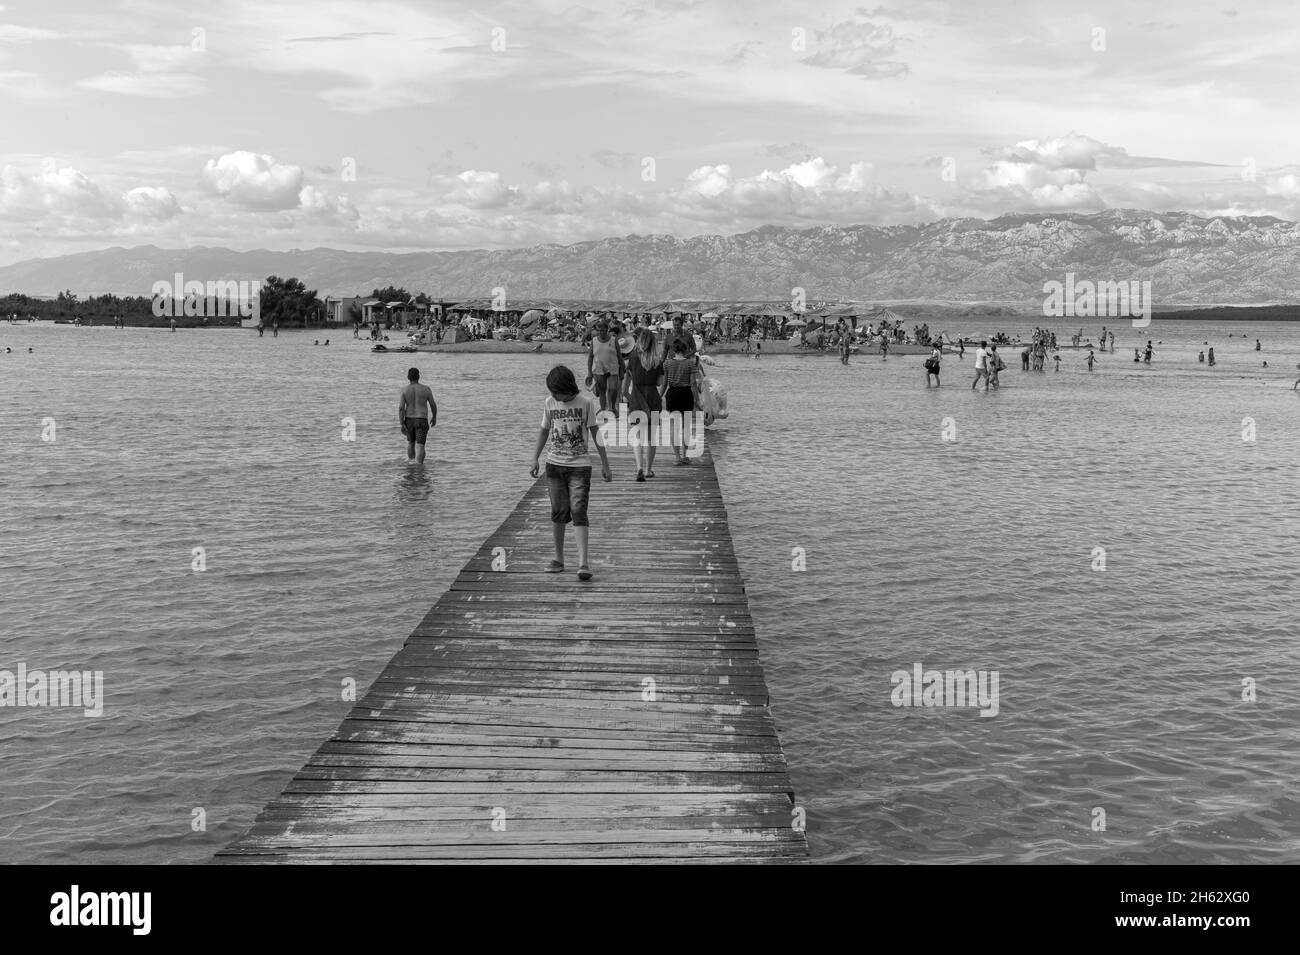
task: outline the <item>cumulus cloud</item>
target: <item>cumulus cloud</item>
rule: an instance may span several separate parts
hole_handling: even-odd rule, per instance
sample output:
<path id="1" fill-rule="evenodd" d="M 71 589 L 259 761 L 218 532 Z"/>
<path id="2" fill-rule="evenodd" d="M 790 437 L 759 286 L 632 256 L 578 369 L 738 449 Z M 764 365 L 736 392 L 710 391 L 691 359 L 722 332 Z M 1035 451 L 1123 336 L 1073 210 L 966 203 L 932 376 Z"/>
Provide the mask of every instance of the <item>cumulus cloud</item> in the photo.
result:
<path id="1" fill-rule="evenodd" d="M 209 191 L 238 205 L 250 208 L 273 209 L 289 209 L 299 206 L 304 176 L 302 168 L 296 165 L 279 163 L 272 156 L 244 151 L 236 151 L 207 162 L 201 173 L 201 181 Z"/>
<path id="2" fill-rule="evenodd" d="M 802 60 L 809 66 L 842 70 L 851 74 L 871 79 L 899 76 L 909 72 L 908 65 L 894 58 L 897 51 L 897 38 L 890 24 L 861 19 L 839 22 L 828 29 L 817 33 L 818 49 Z"/>
<path id="3" fill-rule="evenodd" d="M 0 211 L 9 216 L 21 218 L 38 218 L 43 217 L 97 219 L 114 217 L 122 211 L 121 197 L 114 197 L 81 172 L 71 168 L 47 169 L 36 175 L 27 175 L 14 166 L 6 165 L 0 173 Z"/>
<path id="4" fill-rule="evenodd" d="M 730 164 L 704 165 L 690 171 L 678 183 L 638 192 L 621 187 L 581 187 L 564 180 L 528 184 L 510 182 L 497 172 L 474 170 L 435 180 L 429 193 L 417 200 L 371 206 L 362 217 L 368 230 L 387 220 L 401 233 L 435 227 L 443 242 L 452 235 L 475 236 L 475 242 L 497 230 L 496 245 L 517 241 L 575 241 L 629 233 L 737 232 L 769 223 L 791 224 L 917 221 L 939 215 L 929 201 L 905 191 L 891 191 L 876 183 L 871 165 L 862 161 L 842 168 L 817 157 L 783 167 L 741 176 Z"/>
<path id="5" fill-rule="evenodd" d="M 1180 160 L 1158 157 L 1130 156 L 1127 150 L 1072 131 L 1064 136 L 1046 140 L 1027 140 L 1008 147 L 985 150 L 985 154 L 1005 162 L 1038 166 L 1049 169 L 1070 169 L 1084 171 L 1105 167 L 1133 169 L 1141 168 L 1218 165 L 1194 160 Z"/>
<path id="6" fill-rule="evenodd" d="M 144 219 L 166 219 L 180 215 L 182 210 L 176 198 L 168 189 L 161 187 L 137 187 L 127 192 L 123 198 L 129 215 Z"/>
<path id="7" fill-rule="evenodd" d="M 39 224 L 41 231 L 76 233 L 85 230 L 102 228 L 104 223 L 167 219 L 180 214 L 181 209 L 174 195 L 165 187 L 141 186 L 120 194 L 105 188 L 75 168 L 46 168 L 36 174 L 29 174 L 12 165 L 6 165 L 0 172 L 0 217 Z"/>
<path id="8" fill-rule="evenodd" d="M 305 214 L 316 219 L 348 224 L 356 222 L 359 218 L 359 213 L 349 197 L 331 194 L 314 186 L 304 186 L 299 195 L 299 205 Z"/>

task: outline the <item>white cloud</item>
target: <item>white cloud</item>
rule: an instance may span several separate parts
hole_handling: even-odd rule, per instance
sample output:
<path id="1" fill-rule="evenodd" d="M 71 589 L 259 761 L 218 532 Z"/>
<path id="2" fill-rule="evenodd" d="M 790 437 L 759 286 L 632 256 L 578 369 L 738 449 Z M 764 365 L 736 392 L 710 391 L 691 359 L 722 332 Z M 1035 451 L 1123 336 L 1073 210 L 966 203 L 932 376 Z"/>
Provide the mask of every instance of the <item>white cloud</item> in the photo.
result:
<path id="1" fill-rule="evenodd" d="M 163 99 L 186 98 L 202 95 L 206 88 L 206 84 L 202 77 L 189 74 L 148 74 L 110 72 L 78 81 L 77 85 L 83 88 L 124 95 Z"/>
<path id="2" fill-rule="evenodd" d="M 135 217 L 145 219 L 167 219 L 181 214 L 182 210 L 176 198 L 168 189 L 161 187 L 137 187 L 127 192 L 124 197 L 128 213 Z"/>
<path id="3" fill-rule="evenodd" d="M 278 163 L 272 156 L 244 151 L 236 151 L 207 162 L 201 173 L 201 180 L 209 191 L 241 206 L 268 209 L 290 209 L 298 206 L 303 185 L 303 170 L 300 166 Z"/>
<path id="4" fill-rule="evenodd" d="M 134 62 L 135 71 L 111 71 L 77 81 L 77 86 L 98 91 L 131 96 L 166 99 L 195 97 L 205 93 L 207 85 L 203 77 L 190 71 L 202 61 L 203 53 L 197 52 L 188 45 L 153 45 L 133 44 L 111 45 L 113 49 L 126 53 Z"/>

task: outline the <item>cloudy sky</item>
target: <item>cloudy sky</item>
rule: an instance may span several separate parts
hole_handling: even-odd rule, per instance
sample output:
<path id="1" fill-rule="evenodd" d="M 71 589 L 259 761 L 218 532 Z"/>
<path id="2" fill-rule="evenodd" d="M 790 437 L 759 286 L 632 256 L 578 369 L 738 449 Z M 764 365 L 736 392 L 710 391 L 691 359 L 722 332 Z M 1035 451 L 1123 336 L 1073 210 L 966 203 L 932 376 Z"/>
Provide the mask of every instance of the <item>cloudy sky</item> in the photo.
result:
<path id="1" fill-rule="evenodd" d="M 1300 219 L 1300 129 L 1294 108 L 1300 19 L 1288 2 L 1039 2 L 923 3 L 876 7 L 788 0 L 632 0 L 628 2 L 461 2 L 208 0 L 201 4 L 103 0 L 3 2 L 0 12 L 0 263 L 119 245 L 415 250 L 567 243 L 613 235 L 735 233 L 763 225 L 898 224 L 958 216 L 1128 207 Z"/>

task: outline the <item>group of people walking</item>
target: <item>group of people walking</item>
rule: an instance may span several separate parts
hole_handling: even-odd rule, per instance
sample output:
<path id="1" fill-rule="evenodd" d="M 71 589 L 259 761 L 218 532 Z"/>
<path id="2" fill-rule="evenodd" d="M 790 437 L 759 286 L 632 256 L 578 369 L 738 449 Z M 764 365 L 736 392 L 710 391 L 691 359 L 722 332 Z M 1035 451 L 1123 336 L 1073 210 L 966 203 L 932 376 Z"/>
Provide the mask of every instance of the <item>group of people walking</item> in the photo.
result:
<path id="1" fill-rule="evenodd" d="M 589 529 L 588 509 L 592 472 L 589 449 L 593 443 L 599 456 L 603 481 L 613 480 L 606 449 L 599 437 L 600 412 L 619 413 L 620 404 L 626 405 L 629 421 L 640 412 L 643 424 L 627 428 L 637 467 L 635 481 L 644 482 L 655 477 L 656 441 L 651 429 L 663 411 L 680 416 L 680 433 L 672 443 L 677 465 L 689 465 L 687 420 L 696 411 L 703 378 L 694 340 L 679 317 L 674 319 L 673 329 L 660 336 L 649 326 L 638 326 L 630 335 L 631 341 L 619 338 L 605 321 L 596 323 L 589 348 L 586 384 L 595 397 L 580 394 L 574 374 L 567 366 L 557 365 L 549 371 L 542 420 L 532 456 L 530 475 L 537 478 L 544 459 L 556 555 L 546 569 L 553 574 L 565 571 L 564 549 L 567 524 L 573 523 L 579 565 L 577 579 L 587 581 L 593 579 L 588 557 Z"/>
<path id="2" fill-rule="evenodd" d="M 673 445 L 677 465 L 688 465 L 686 419 L 699 408 L 704 379 L 694 338 L 685 328 L 681 317 L 674 317 L 672 329 L 659 336 L 651 327 L 642 325 L 620 339 L 604 321 L 596 323 L 588 352 L 588 372 L 586 383 L 599 400 L 599 410 L 617 414 L 621 404 L 626 404 L 629 414 L 640 412 L 647 423 L 659 421 L 661 411 L 680 416 L 683 425 Z M 641 482 L 654 477 L 656 442 L 651 439 L 648 426 L 629 430 L 637 465 L 636 481 Z"/>

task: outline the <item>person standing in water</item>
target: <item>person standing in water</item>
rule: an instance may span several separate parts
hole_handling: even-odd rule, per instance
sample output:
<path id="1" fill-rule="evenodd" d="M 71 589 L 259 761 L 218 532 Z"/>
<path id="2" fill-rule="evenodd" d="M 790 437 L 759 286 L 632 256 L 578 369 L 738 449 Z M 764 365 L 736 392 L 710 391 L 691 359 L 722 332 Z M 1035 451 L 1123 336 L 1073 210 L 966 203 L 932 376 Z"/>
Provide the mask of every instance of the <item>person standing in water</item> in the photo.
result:
<path id="1" fill-rule="evenodd" d="M 430 388 L 419 383 L 419 370 L 413 367 L 408 370 L 408 385 L 403 389 L 399 402 L 399 419 L 402 431 L 408 442 L 408 463 L 423 463 L 425 459 L 425 447 L 429 428 L 436 425 L 437 408 Z M 426 417 L 426 403 L 432 418 Z"/>
<path id="2" fill-rule="evenodd" d="M 1089 371 L 1092 373 L 1096 359 L 1092 349 L 1089 350 L 1085 360 Z"/>
<path id="3" fill-rule="evenodd" d="M 1109 350 L 1113 355 L 1115 348 L 1115 336 L 1113 331 L 1108 332 L 1109 342 Z"/>
<path id="4" fill-rule="evenodd" d="M 989 359 L 986 340 L 982 340 L 975 352 L 975 377 L 970 390 L 975 390 L 981 378 L 983 378 L 986 392 L 989 387 L 989 374 L 988 365 Z"/>
<path id="5" fill-rule="evenodd" d="M 1145 347 L 1144 364 L 1150 365 L 1153 353 L 1153 348 L 1152 343 L 1148 340 Z"/>
<path id="6" fill-rule="evenodd" d="M 925 363 L 927 373 L 926 384 L 928 389 L 930 386 L 930 379 L 932 376 L 936 387 L 940 386 L 941 349 L 940 345 L 936 344 L 933 348 L 930 356 Z"/>
<path id="7" fill-rule="evenodd" d="M 1212 346 L 1208 350 L 1208 366 L 1213 367 L 1216 363 L 1214 349 Z"/>

